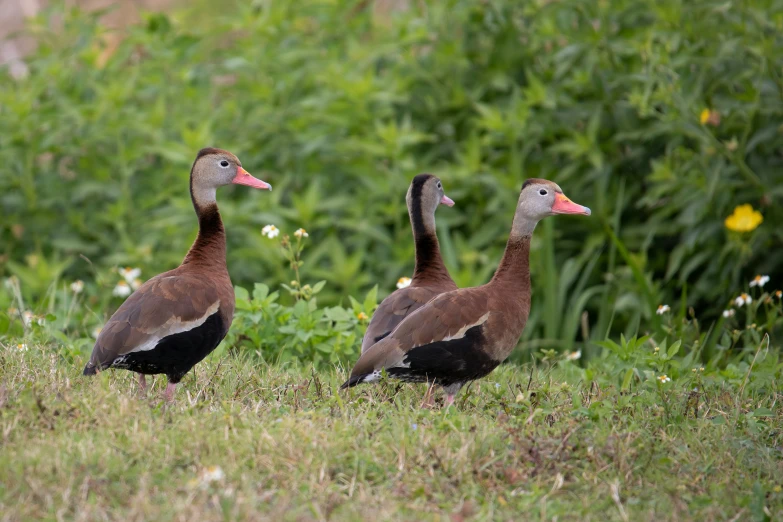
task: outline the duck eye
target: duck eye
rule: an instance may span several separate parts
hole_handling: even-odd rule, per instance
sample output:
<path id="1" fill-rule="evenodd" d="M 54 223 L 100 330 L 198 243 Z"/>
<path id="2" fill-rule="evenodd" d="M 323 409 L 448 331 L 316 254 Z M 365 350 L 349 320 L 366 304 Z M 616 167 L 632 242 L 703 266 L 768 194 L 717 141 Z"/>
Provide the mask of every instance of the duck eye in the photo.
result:
<path id="1" fill-rule="evenodd" d="M 543 189 L 542 188 L 539 192 L 540 195 L 544 196 L 548 194 L 547 190 Z"/>
<path id="2" fill-rule="evenodd" d="M 437 185 L 438 188 L 442 188 L 442 186 L 441 182 L 438 182 Z"/>
<path id="3" fill-rule="evenodd" d="M 229 162 L 227 160 L 223 160 L 219 163 L 221 167 L 226 168 L 229 166 Z"/>

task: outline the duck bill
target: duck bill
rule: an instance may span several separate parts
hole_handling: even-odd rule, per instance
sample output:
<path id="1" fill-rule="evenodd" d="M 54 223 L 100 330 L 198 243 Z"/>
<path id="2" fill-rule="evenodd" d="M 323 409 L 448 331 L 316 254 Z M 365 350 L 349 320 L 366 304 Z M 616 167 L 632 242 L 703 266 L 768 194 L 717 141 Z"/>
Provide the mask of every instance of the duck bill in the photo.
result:
<path id="1" fill-rule="evenodd" d="M 445 195 L 443 195 L 440 201 L 440 204 L 446 205 L 450 207 L 454 206 L 455 202 L 451 199 Z"/>
<path id="2" fill-rule="evenodd" d="M 272 190 L 272 186 L 269 184 L 251 175 L 241 167 L 238 167 L 237 173 L 235 177 L 232 182 L 234 184 L 243 185 L 259 189 L 266 190 Z"/>
<path id="3" fill-rule="evenodd" d="M 556 196 L 555 201 L 551 209 L 554 214 L 562 214 L 591 215 L 591 210 L 587 207 L 574 203 L 562 193 L 558 193 Z"/>

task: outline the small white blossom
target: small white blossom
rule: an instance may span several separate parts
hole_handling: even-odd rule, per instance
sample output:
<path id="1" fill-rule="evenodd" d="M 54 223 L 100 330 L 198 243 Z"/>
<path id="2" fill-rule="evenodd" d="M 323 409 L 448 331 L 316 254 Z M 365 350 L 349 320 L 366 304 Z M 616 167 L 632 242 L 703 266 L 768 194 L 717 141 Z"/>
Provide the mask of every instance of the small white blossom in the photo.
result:
<path id="1" fill-rule="evenodd" d="M 671 378 L 664 374 L 657 377 L 658 381 L 663 384 L 667 383 L 671 381 Z"/>
<path id="2" fill-rule="evenodd" d="M 44 325 L 45 321 L 44 317 L 33 314 L 31 311 L 23 311 L 22 316 L 23 322 L 25 326 L 29 326 L 34 322 L 39 325 Z"/>
<path id="3" fill-rule="evenodd" d="M 659 305 L 656 311 L 657 315 L 662 315 L 670 311 L 670 308 L 668 304 L 661 304 L 663 305 Z"/>
<path id="4" fill-rule="evenodd" d="M 92 336 L 97 339 L 99 336 L 102 329 L 102 327 L 95 327 L 91 332 Z"/>
<path id="5" fill-rule="evenodd" d="M 17 348 L 18 351 L 23 352 L 27 352 L 28 350 L 28 345 L 24 343 L 19 343 L 16 348 Z"/>
<path id="6" fill-rule="evenodd" d="M 142 282 L 141 280 L 137 278 L 130 282 L 130 286 L 134 292 L 136 290 L 141 286 Z"/>
<path id="7" fill-rule="evenodd" d="M 742 293 L 741 295 L 736 298 L 735 297 L 734 303 L 737 307 L 741 307 L 745 304 L 750 305 L 753 301 L 751 297 L 747 294 L 746 293 Z"/>
<path id="8" fill-rule="evenodd" d="M 412 280 L 408 277 L 402 277 L 400 278 L 399 278 L 396 285 L 398 289 L 406 288 L 406 287 L 410 286 Z"/>
<path id="9" fill-rule="evenodd" d="M 121 279 L 117 284 L 111 293 L 115 296 L 122 297 L 126 297 L 131 294 L 132 291 L 131 288 L 127 282 Z"/>
<path id="10" fill-rule="evenodd" d="M 278 236 L 280 232 L 275 225 L 269 224 L 271 225 L 267 225 L 262 228 L 262 234 L 266 236 L 271 239 L 272 239 Z"/>
<path id="11" fill-rule="evenodd" d="M 779 290 L 776 290 L 774 293 L 775 297 L 776 297 L 779 299 L 783 298 L 783 291 Z"/>
<path id="12" fill-rule="evenodd" d="M 4 285 L 7 289 L 12 290 L 18 285 L 18 278 L 15 276 L 10 276 L 4 280 Z"/>
<path id="13" fill-rule="evenodd" d="M 141 269 L 137 268 L 126 267 L 118 270 L 118 272 L 125 280 L 130 285 L 135 279 L 139 278 L 141 273 Z"/>
<path id="14" fill-rule="evenodd" d="M 304 238 L 309 237 L 309 235 L 304 228 L 300 228 L 294 232 L 294 235 L 298 238 Z"/>
<path id="15" fill-rule="evenodd" d="M 71 291 L 75 294 L 78 294 L 82 292 L 84 288 L 84 284 L 82 280 L 77 280 L 73 282 L 72 282 L 70 286 Z"/>
<path id="16" fill-rule="evenodd" d="M 189 481 L 189 486 L 195 488 L 207 489 L 213 482 L 221 482 L 225 477 L 223 470 L 218 466 L 210 466 L 202 469 L 199 473 L 197 477 Z"/>
<path id="17" fill-rule="evenodd" d="M 225 475 L 222 469 L 218 466 L 209 466 L 202 471 L 201 475 L 202 481 L 207 483 L 219 481 L 224 479 Z"/>
<path id="18" fill-rule="evenodd" d="M 581 350 L 579 350 L 567 354 L 566 356 L 566 360 L 568 361 L 572 361 L 580 359 L 582 354 Z"/>
<path id="19" fill-rule="evenodd" d="M 757 286 L 761 288 L 770 280 L 769 276 L 765 275 L 757 275 L 754 279 L 750 281 L 749 286 L 751 287 L 755 287 Z"/>
<path id="20" fill-rule="evenodd" d="M 722 312 L 722 314 L 724 318 L 729 318 L 734 316 L 735 314 L 735 310 L 733 309 L 727 309 Z"/>

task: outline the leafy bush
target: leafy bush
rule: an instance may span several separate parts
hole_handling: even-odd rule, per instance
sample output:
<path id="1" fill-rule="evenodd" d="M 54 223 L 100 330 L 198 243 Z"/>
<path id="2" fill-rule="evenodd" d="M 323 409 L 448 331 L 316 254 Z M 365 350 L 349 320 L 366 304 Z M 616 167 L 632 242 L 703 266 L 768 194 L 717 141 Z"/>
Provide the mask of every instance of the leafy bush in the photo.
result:
<path id="1" fill-rule="evenodd" d="M 247 169 L 276 185 L 271 195 L 226 188 L 218 196 L 228 231 L 230 272 L 240 287 L 259 281 L 272 288 L 289 280 L 286 265 L 260 232 L 270 222 L 287 231 L 304 225 L 316 241 L 302 272 L 305 279 L 328 281 L 319 299 L 332 306 L 377 284 L 382 297 L 412 267 L 413 247 L 403 199 L 408 182 L 420 170 L 438 173 L 458 206 L 437 213 L 445 261 L 460 286 L 485 283 L 500 258 L 522 180 L 534 176 L 557 180 L 571 198 L 594 209 L 592 219 L 549 218 L 537 230 L 532 256 L 535 302 L 523 343 L 530 348 L 574 350 L 576 341 L 603 340 L 607 333 L 659 332 L 658 304 L 679 300 L 713 319 L 755 273 L 769 273 L 776 284 L 783 279 L 781 237 L 783 182 L 783 77 L 783 15 L 776 2 L 761 0 L 743 3 L 609 0 L 594 2 L 514 2 L 506 0 L 411 3 L 408 10 L 377 19 L 366 3 L 304 1 L 243 3 L 216 15 L 203 6 L 170 15 L 151 15 L 108 53 L 97 17 L 56 7 L 29 26 L 40 46 L 28 59 L 31 74 L 20 81 L 0 72 L 0 275 L 18 275 L 27 301 L 42 303 L 56 295 L 60 278 L 85 280 L 94 299 L 89 306 L 100 316 L 117 279 L 109 277 L 111 266 L 141 266 L 147 276 L 177 265 L 194 236 L 196 226 L 186 188 L 188 169 L 196 150 L 208 144 L 236 151 Z M 313 326 L 329 318 L 346 333 L 353 318 L 295 303 L 298 311 L 273 316 L 283 324 L 300 320 Z M 752 231 L 731 231 L 723 221 L 746 202 L 764 218 Z M 244 305 L 258 313 L 278 314 L 268 294 L 259 286 Z M 337 335 L 330 329 L 307 339 L 307 354 Z"/>

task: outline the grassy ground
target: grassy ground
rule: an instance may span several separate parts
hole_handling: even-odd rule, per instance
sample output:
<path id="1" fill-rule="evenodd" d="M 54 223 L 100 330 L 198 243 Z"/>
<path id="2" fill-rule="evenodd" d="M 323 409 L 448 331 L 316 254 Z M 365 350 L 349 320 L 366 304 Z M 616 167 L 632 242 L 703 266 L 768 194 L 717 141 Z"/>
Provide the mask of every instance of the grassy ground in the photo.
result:
<path id="1" fill-rule="evenodd" d="M 418 408 L 424 387 L 390 383 L 336 393 L 344 374 L 338 370 L 313 376 L 311 371 L 261 366 L 233 357 L 203 363 L 183 381 L 174 406 L 163 407 L 159 398 L 165 381 L 157 378 L 150 399 L 139 400 L 131 373 L 110 371 L 92 379 L 82 378 L 79 364 L 65 361 L 43 346 L 31 346 L 24 352 L 13 346 L 0 346 L 0 520 L 155 520 L 480 520 L 773 520 L 783 518 L 780 410 L 776 396 L 748 396 L 739 403 L 726 387 L 705 385 L 701 393 L 641 389 L 622 395 L 614 387 L 583 383 L 583 373 L 574 363 L 533 370 L 507 365 L 460 396 L 454 409 L 431 411 Z"/>

